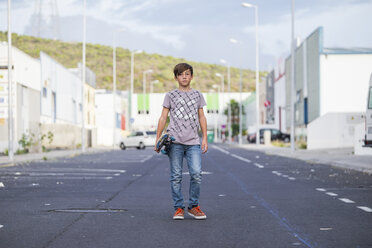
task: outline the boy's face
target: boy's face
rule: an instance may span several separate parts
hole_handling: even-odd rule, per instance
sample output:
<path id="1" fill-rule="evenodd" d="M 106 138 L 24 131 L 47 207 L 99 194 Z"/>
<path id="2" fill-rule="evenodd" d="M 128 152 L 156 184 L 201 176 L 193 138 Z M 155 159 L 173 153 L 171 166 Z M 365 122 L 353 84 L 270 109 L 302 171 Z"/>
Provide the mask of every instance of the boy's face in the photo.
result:
<path id="1" fill-rule="evenodd" d="M 188 87 L 189 86 L 192 79 L 193 79 L 193 75 L 191 75 L 191 72 L 189 68 L 188 70 L 187 70 L 183 72 L 178 74 L 177 77 L 174 78 L 178 81 L 179 85 L 180 86 L 184 87 Z"/>

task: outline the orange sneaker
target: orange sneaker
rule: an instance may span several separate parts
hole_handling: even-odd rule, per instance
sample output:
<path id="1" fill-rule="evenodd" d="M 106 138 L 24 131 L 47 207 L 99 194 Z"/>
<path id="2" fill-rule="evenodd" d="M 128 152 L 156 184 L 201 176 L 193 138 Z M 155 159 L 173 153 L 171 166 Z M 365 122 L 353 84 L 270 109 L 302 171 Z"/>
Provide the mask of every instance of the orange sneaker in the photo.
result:
<path id="1" fill-rule="evenodd" d="M 176 220 L 183 220 L 184 218 L 184 210 L 182 208 L 178 208 L 175 212 L 173 216 L 173 219 Z"/>
<path id="2" fill-rule="evenodd" d="M 198 206 L 191 209 L 188 209 L 188 214 L 196 219 L 200 220 L 204 219 L 208 218 L 207 217 L 202 211 L 200 208 L 200 206 Z"/>

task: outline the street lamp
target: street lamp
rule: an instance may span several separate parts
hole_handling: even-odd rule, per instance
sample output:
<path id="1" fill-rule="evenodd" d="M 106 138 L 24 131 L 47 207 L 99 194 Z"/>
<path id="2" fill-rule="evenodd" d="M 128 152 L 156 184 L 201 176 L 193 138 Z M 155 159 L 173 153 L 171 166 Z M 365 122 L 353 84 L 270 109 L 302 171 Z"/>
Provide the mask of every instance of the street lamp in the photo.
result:
<path id="1" fill-rule="evenodd" d="M 217 140 L 217 115 L 218 117 L 217 113 L 217 111 L 214 116 L 214 142 L 217 142 L 218 138 Z M 217 88 L 218 90 L 218 99 L 220 95 L 220 90 L 221 86 L 219 85 L 215 85 L 217 84 L 211 86 L 214 88 Z M 219 106 L 218 107 L 219 109 Z"/>
<path id="2" fill-rule="evenodd" d="M 82 75 L 81 96 L 82 112 L 81 117 L 82 115 L 82 132 L 81 137 L 82 135 L 81 146 L 82 152 L 85 152 L 85 127 L 84 116 L 85 118 L 84 111 L 84 86 L 86 79 L 86 0 L 83 0 L 83 42 L 82 61 L 83 65 L 82 66 Z"/>
<path id="3" fill-rule="evenodd" d="M 142 50 L 136 50 L 131 52 L 131 72 L 130 85 L 129 100 L 128 98 L 129 104 L 129 112 L 128 110 L 129 116 L 129 128 L 131 131 L 131 127 L 132 109 L 132 97 L 134 90 L 134 56 L 135 54 L 139 54 L 143 52 Z"/>
<path id="4" fill-rule="evenodd" d="M 260 143 L 259 124 L 259 50 L 258 31 L 258 6 L 256 5 L 251 4 L 247 3 L 242 3 L 242 6 L 248 8 L 254 8 L 255 10 L 255 18 L 256 46 L 256 144 L 259 145 Z"/>
<path id="5" fill-rule="evenodd" d="M 14 156 L 13 145 L 14 143 L 13 138 L 14 140 L 13 134 L 14 136 L 13 127 L 13 109 L 12 102 L 13 104 L 12 87 L 12 44 L 11 33 L 12 35 L 11 28 L 11 0 L 8 0 L 8 32 L 8 157 L 10 161 L 14 161 Z"/>
<path id="6" fill-rule="evenodd" d="M 150 94 L 154 93 L 153 92 L 153 85 L 159 83 L 159 80 L 155 80 L 151 82 L 150 83 Z"/>
<path id="7" fill-rule="evenodd" d="M 146 100 L 145 96 L 146 92 L 146 74 L 152 73 L 154 71 L 151 69 L 149 69 L 143 72 L 143 106 L 144 114 L 146 114 L 146 110 L 145 112 L 146 106 Z"/>
<path id="8" fill-rule="evenodd" d="M 219 73 L 214 74 L 216 75 L 216 76 L 221 78 L 221 84 L 222 98 L 221 97 L 222 106 L 224 106 L 224 75 Z M 221 139 L 222 141 L 222 131 L 220 137 Z M 220 112 L 221 114 L 221 111 Z"/>
<path id="9" fill-rule="evenodd" d="M 290 137 L 291 147 L 291 152 L 293 155 L 295 148 L 294 140 L 295 132 L 295 109 L 294 111 L 295 101 L 295 45 L 296 47 L 295 41 L 294 28 L 295 30 L 294 21 L 294 12 L 295 4 L 294 0 L 292 0 L 291 17 L 292 34 L 291 41 L 292 39 L 291 46 L 291 133 Z"/>
<path id="10" fill-rule="evenodd" d="M 230 142 L 232 141 L 231 136 L 232 138 L 231 121 L 231 105 L 229 100 L 228 105 L 228 138 L 228 142 Z M 226 64 L 227 68 L 228 78 L 228 93 L 231 93 L 230 85 L 231 85 L 230 67 L 230 63 L 223 59 L 221 59 L 220 62 L 224 64 Z"/>
<path id="11" fill-rule="evenodd" d="M 116 127 L 117 118 L 116 115 L 116 33 L 125 31 L 124 30 L 124 28 L 120 28 L 120 29 L 114 31 L 113 34 L 113 146 L 115 149 L 116 141 L 116 131 L 115 133 Z"/>

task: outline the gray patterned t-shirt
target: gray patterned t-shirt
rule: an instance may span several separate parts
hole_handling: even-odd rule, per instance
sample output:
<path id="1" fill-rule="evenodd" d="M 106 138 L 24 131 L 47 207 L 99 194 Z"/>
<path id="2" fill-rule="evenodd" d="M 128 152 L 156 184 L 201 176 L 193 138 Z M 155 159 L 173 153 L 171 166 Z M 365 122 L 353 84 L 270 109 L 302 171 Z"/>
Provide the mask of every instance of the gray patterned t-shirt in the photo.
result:
<path id="1" fill-rule="evenodd" d="M 176 139 L 174 143 L 182 144 L 187 145 L 196 145 L 200 144 L 198 133 L 199 123 L 198 109 L 203 108 L 206 104 L 203 95 L 198 91 L 193 89 L 187 92 L 183 92 L 177 89 L 167 93 L 164 99 L 163 107 L 170 109 L 170 122 L 167 129 L 167 132 Z"/>

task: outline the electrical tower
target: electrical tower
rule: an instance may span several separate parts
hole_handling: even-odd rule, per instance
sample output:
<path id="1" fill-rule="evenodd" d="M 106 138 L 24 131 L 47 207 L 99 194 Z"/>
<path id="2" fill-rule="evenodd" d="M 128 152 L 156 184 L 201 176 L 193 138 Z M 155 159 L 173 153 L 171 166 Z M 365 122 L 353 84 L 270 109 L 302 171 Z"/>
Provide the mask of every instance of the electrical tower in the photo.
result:
<path id="1" fill-rule="evenodd" d="M 35 0 L 34 12 L 31 18 L 31 35 L 38 37 L 50 37 L 56 40 L 60 38 L 60 33 L 59 16 L 58 9 L 57 0 Z"/>

